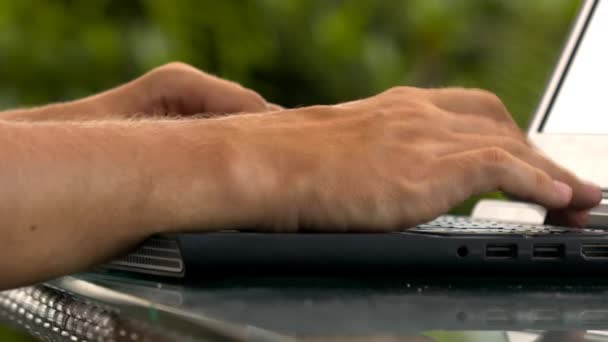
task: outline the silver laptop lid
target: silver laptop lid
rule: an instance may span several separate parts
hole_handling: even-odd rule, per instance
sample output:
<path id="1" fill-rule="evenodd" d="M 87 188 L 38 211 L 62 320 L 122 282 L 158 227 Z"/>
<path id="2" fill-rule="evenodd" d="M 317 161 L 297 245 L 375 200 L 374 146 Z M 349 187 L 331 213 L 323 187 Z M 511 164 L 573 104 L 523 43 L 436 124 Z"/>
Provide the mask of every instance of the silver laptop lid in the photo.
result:
<path id="1" fill-rule="evenodd" d="M 556 161 L 585 179 L 590 180 L 608 190 L 608 86 L 608 17 L 608 0 L 587 0 L 583 4 L 560 59 L 529 128 L 528 136 L 538 147 Z"/>

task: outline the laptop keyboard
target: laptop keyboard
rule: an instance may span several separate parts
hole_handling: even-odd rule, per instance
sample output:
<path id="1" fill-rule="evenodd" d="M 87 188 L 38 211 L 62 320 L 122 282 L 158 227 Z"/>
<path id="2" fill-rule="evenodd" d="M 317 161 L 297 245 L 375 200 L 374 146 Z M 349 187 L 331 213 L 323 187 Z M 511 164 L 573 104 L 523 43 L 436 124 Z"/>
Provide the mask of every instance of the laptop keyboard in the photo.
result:
<path id="1" fill-rule="evenodd" d="M 580 233 L 604 235 L 608 234 L 608 230 L 603 229 L 583 228 L 585 229 L 563 227 L 548 225 L 539 225 L 505 222 L 482 219 L 474 219 L 470 217 L 462 216 L 444 215 L 430 222 L 418 226 L 407 231 L 408 232 L 442 234 L 507 234 L 530 235 L 545 235 L 549 234 Z"/>

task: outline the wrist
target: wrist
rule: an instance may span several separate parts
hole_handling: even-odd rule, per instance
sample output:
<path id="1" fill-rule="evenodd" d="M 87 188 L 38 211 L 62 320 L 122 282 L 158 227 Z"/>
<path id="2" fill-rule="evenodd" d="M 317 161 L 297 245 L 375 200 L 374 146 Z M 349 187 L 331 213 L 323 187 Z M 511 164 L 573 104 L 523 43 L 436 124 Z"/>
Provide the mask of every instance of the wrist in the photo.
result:
<path id="1" fill-rule="evenodd" d="M 147 144 L 146 150 L 153 154 L 150 159 L 150 171 L 154 172 L 152 189 L 148 196 L 150 200 L 150 212 L 160 224 L 154 225 L 159 229 L 175 231 L 194 230 L 207 231 L 255 226 L 259 224 L 259 202 L 254 188 L 258 180 L 255 176 L 250 177 L 252 165 L 246 161 L 241 130 L 227 120 L 186 120 L 177 122 L 165 121 L 166 125 L 154 140 L 154 144 Z M 159 160 L 157 151 L 164 151 L 162 160 Z"/>
<path id="2" fill-rule="evenodd" d="M 309 207 L 314 206 L 321 197 L 319 184 L 323 184 L 324 161 L 318 158 L 317 150 L 328 146 L 314 146 L 306 143 L 317 130 L 311 129 L 310 124 L 316 124 L 318 120 L 328 119 L 344 109 L 320 105 L 263 114 L 231 117 L 226 120 L 234 120 L 241 129 L 235 135 L 233 150 L 234 159 L 231 165 L 233 169 L 231 181 L 236 187 L 235 191 L 245 202 L 244 208 L 253 208 L 251 217 L 256 227 L 277 231 L 296 231 L 298 226 L 306 223 L 301 221 Z"/>

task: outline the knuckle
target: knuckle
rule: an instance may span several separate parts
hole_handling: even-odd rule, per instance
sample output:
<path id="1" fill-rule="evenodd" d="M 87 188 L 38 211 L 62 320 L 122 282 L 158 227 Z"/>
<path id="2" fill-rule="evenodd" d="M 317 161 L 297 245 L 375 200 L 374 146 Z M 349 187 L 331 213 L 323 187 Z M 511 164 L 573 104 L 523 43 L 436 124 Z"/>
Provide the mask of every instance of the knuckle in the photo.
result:
<path id="1" fill-rule="evenodd" d="M 179 76 L 190 70 L 194 68 L 182 62 L 171 62 L 166 64 L 165 64 L 156 68 L 149 72 L 149 74 L 153 80 L 162 81 L 167 80 L 173 82 L 175 78 Z"/>
<path id="2" fill-rule="evenodd" d="M 538 169 L 534 170 L 533 178 L 534 184 L 537 188 L 541 188 L 547 185 L 550 178 L 546 173 Z"/>
<path id="3" fill-rule="evenodd" d="M 500 131 L 501 130 L 502 135 L 508 136 L 514 139 L 519 141 L 522 144 L 529 146 L 529 143 L 527 139 L 519 127 L 515 124 L 506 124 L 506 123 L 499 126 Z"/>
<path id="4" fill-rule="evenodd" d="M 261 95 L 254 91 L 243 87 L 243 93 L 244 105 L 245 109 L 259 110 L 260 109 L 266 109 L 267 105 L 266 106 L 266 101 Z"/>
<path id="5" fill-rule="evenodd" d="M 516 155 L 519 155 L 525 152 L 525 150 L 530 148 L 521 140 L 508 135 L 496 136 L 494 144 L 495 146 L 509 151 Z"/>
<path id="6" fill-rule="evenodd" d="M 440 111 L 430 105 L 422 103 L 410 103 L 400 107 L 397 112 L 397 117 L 402 120 L 407 122 L 410 126 L 420 128 L 433 126 L 433 132 L 439 132 L 446 126 L 442 121 L 444 114 Z"/>
<path id="7" fill-rule="evenodd" d="M 483 89 L 478 88 L 474 88 L 469 91 L 476 96 L 488 102 L 492 102 L 496 103 L 501 102 L 497 95 L 490 91 Z"/>
<path id="8" fill-rule="evenodd" d="M 385 90 L 385 94 L 399 96 L 403 96 L 409 94 L 411 94 L 414 90 L 415 92 L 415 88 L 406 86 L 398 86 L 390 88 L 386 92 Z"/>
<path id="9" fill-rule="evenodd" d="M 191 66 L 185 63 L 178 61 L 174 61 L 163 65 L 158 68 L 158 69 L 162 70 L 171 71 L 183 70 L 189 68 L 191 68 Z"/>
<path id="10" fill-rule="evenodd" d="M 508 152 L 504 149 L 500 147 L 491 147 L 482 151 L 482 158 L 486 165 L 490 166 L 493 170 L 499 170 L 503 168 L 506 163 L 510 160 L 510 156 Z"/>
<path id="11" fill-rule="evenodd" d="M 478 98 L 482 101 L 489 107 L 493 109 L 498 110 L 502 113 L 506 113 L 506 108 L 504 104 L 500 98 L 494 93 L 490 91 L 482 89 L 472 89 L 471 92 Z"/>

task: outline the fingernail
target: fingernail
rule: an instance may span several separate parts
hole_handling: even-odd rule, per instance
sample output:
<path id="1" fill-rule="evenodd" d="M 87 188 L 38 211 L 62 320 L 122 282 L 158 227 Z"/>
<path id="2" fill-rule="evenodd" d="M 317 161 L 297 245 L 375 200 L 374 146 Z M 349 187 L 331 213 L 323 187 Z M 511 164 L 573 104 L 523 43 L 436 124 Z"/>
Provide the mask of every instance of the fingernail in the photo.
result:
<path id="1" fill-rule="evenodd" d="M 565 183 L 555 180 L 553 181 L 555 190 L 560 199 L 563 203 L 568 204 L 571 200 L 573 191 L 571 187 Z"/>

